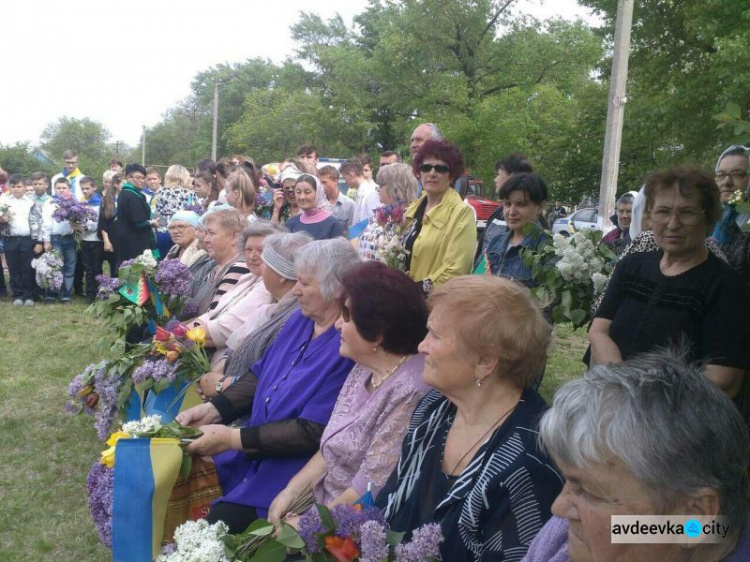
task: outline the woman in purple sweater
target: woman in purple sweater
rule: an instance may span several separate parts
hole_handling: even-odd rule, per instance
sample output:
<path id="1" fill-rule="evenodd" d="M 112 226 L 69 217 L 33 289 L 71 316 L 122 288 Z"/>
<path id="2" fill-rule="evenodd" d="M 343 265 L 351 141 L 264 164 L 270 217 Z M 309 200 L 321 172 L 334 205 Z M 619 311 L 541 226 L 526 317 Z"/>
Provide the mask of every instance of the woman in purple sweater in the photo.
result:
<path id="1" fill-rule="evenodd" d="M 567 480 L 551 509 L 554 514 L 532 543 L 523 562 L 608 562 L 612 561 L 737 562 L 750 560 L 750 522 L 748 518 L 748 428 L 729 398 L 695 366 L 689 366 L 669 351 L 650 352 L 617 365 L 600 365 L 587 372 L 583 378 L 568 383 L 556 392 L 553 404 L 540 422 L 540 440 Z M 704 530 L 718 520 L 725 526 L 719 535 L 673 535 L 673 544 L 635 544 L 631 541 L 645 536 L 630 534 L 631 543 L 613 542 L 615 516 L 671 515 L 672 526 L 696 519 Z"/>
<path id="2" fill-rule="evenodd" d="M 343 278 L 344 291 L 342 313 L 336 324 L 341 333 L 340 354 L 357 362 L 343 386 L 322 438 L 320 449 L 276 498 L 269 509 L 269 520 L 277 523 L 286 515 L 288 521 L 293 522 L 289 509 L 297 497 L 307 489 L 313 489 L 316 501 L 332 506 L 342 503 L 354 503 L 369 489 L 375 495 L 388 478 L 399 456 L 401 445 L 414 409 L 428 389 L 422 380 L 424 357 L 417 352 L 418 343 L 425 337 L 428 311 L 420 290 L 405 274 L 374 261 L 365 263 L 349 271 Z"/>

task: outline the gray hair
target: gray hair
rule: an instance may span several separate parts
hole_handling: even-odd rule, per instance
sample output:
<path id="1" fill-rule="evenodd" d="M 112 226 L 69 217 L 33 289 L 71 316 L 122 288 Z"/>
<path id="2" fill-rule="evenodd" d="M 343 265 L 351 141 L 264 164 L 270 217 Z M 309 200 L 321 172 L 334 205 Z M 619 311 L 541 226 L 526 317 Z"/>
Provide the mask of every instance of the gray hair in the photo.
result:
<path id="1" fill-rule="evenodd" d="M 416 200 L 418 187 L 416 178 L 412 170 L 411 166 L 401 163 L 394 163 L 379 169 L 376 179 L 378 184 L 383 185 L 387 185 L 389 191 L 393 198 L 402 203 L 409 204 Z"/>
<path id="2" fill-rule="evenodd" d="M 617 200 L 617 205 L 624 204 L 628 204 L 632 205 L 634 201 L 635 197 L 632 193 L 629 192 L 624 194 Z"/>
<path id="3" fill-rule="evenodd" d="M 251 237 L 268 236 L 279 233 L 284 233 L 289 231 L 285 227 L 269 221 L 256 221 L 251 223 L 242 230 L 238 243 L 238 249 L 243 252 L 247 241 Z"/>
<path id="4" fill-rule="evenodd" d="M 425 123 L 423 124 L 429 126 L 430 131 L 431 139 L 436 140 L 444 140 L 444 136 L 442 132 L 436 124 L 432 123 Z"/>
<path id="5" fill-rule="evenodd" d="M 580 379 L 567 383 L 556 392 L 552 407 L 544 415 L 540 423 L 540 438 L 542 445 L 555 460 L 582 469 L 613 457 L 619 460 L 648 491 L 658 509 L 666 513 L 682 498 L 706 487 L 719 492 L 721 514 L 727 517 L 732 529 L 740 529 L 747 516 L 748 504 L 748 430 L 740 414 L 729 398 L 695 366 L 688 366 L 679 352 L 658 349 L 617 365 L 595 366 Z"/>
<path id="6" fill-rule="evenodd" d="M 290 279 L 296 279 L 296 274 L 293 273 L 295 260 L 303 247 L 314 241 L 314 239 L 309 233 L 302 231 L 292 233 L 278 233 L 267 236 L 264 241 L 264 263 L 283 277 Z M 283 261 L 280 263 L 270 263 L 266 259 L 268 254 L 277 256 Z M 289 269 L 289 274 L 283 271 Z"/>
<path id="7" fill-rule="evenodd" d="M 343 274 L 360 262 L 358 253 L 348 241 L 342 238 L 316 241 L 302 247 L 295 261 L 295 268 L 298 274 L 312 274 L 319 283 L 322 296 L 327 300 L 332 300 L 340 296 L 343 288 L 341 281 Z"/>

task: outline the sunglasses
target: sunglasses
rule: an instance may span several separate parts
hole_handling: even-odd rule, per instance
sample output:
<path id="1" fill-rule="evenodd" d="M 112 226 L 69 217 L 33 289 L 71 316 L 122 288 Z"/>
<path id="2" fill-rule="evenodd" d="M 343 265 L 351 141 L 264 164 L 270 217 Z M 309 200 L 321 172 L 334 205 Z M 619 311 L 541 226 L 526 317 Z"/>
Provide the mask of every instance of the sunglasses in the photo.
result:
<path id="1" fill-rule="evenodd" d="M 437 173 L 442 174 L 447 174 L 450 170 L 449 166 L 444 164 L 433 165 L 424 163 L 419 166 L 420 172 L 427 173 L 431 172 L 434 169 Z"/>
<path id="2" fill-rule="evenodd" d="M 344 321 L 344 322 L 348 322 L 347 323 L 351 321 L 351 313 L 349 309 L 346 305 L 342 306 L 341 314 Z"/>

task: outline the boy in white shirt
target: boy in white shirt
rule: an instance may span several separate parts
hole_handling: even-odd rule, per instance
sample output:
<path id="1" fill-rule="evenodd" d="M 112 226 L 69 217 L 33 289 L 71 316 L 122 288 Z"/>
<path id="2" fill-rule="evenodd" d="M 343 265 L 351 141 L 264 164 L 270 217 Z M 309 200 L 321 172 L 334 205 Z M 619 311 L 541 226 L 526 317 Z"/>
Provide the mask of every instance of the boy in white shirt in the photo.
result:
<path id="1" fill-rule="evenodd" d="M 42 238 L 45 251 L 49 251 L 53 248 L 59 252 L 63 260 L 62 272 L 63 276 L 63 284 L 59 295 L 62 304 L 71 304 L 76 260 L 76 245 L 71 224 L 67 221 L 58 222 L 52 217 L 58 206 L 57 199 L 62 198 L 68 198 L 72 196 L 69 181 L 61 176 L 55 180 L 53 189 L 55 196 L 45 202 L 42 212 Z M 57 301 L 58 293 L 49 291 L 44 298 L 46 303 Z"/>
<path id="2" fill-rule="evenodd" d="M 5 225 L 3 232 L 3 238 L 4 250 L 10 274 L 10 284 L 14 299 L 13 306 L 33 306 L 33 299 L 35 290 L 34 271 L 32 265 L 34 240 L 38 238 L 38 225 L 34 220 L 32 211 L 34 203 L 25 193 L 25 186 L 23 178 L 18 174 L 13 174 L 8 181 L 10 191 L 0 198 L 0 203 L 8 208 L 9 212 L 0 216 L 0 224 Z"/>
<path id="3" fill-rule="evenodd" d="M 98 233 L 98 217 L 102 199 L 96 190 L 96 186 L 92 178 L 85 176 L 79 179 L 79 185 L 87 206 L 96 211 L 96 216 L 83 225 L 80 253 L 85 277 L 85 295 L 90 303 L 94 302 L 98 289 L 98 284 L 95 277 L 102 273 L 103 245 Z"/>

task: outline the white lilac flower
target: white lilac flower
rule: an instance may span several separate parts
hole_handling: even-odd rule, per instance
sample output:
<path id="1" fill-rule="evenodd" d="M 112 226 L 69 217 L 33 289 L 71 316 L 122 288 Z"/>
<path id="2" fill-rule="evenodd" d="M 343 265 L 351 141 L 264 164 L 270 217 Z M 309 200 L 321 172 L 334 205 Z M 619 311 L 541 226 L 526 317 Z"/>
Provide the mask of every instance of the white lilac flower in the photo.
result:
<path id="1" fill-rule="evenodd" d="M 151 250 L 146 250 L 133 261 L 147 268 L 152 269 L 157 268 L 157 262 L 152 253 Z"/>
<path id="2" fill-rule="evenodd" d="M 599 296 L 604 289 L 606 285 L 609 277 L 599 272 L 595 272 L 592 276 L 592 280 L 594 287 L 594 294 Z"/>
<path id="3" fill-rule="evenodd" d="M 228 533 L 228 527 L 221 520 L 211 526 L 206 520 L 202 519 L 197 521 L 187 521 L 175 530 L 174 535 L 176 548 L 167 554 L 163 554 L 157 558 L 157 562 L 229 562 L 226 557 L 224 544 L 221 538 Z"/>
<path id="4" fill-rule="evenodd" d="M 124 423 L 122 426 L 122 431 L 134 435 L 153 433 L 162 427 L 161 416 L 157 414 L 145 417 L 140 420 L 136 420 Z"/>

